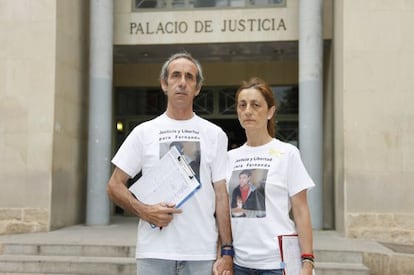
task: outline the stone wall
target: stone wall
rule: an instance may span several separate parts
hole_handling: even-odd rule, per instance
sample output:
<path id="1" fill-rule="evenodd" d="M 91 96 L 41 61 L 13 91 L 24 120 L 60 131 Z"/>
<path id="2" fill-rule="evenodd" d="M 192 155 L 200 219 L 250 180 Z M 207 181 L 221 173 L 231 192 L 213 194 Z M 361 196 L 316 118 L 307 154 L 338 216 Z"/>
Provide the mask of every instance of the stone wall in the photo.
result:
<path id="1" fill-rule="evenodd" d="M 343 125 L 343 129 L 338 133 L 343 136 L 334 142 L 343 142 L 335 152 L 335 162 L 340 164 L 337 174 L 341 176 L 337 185 L 338 195 L 343 197 L 343 205 L 336 206 L 338 211 L 344 211 L 344 232 L 351 237 L 387 242 L 414 244 L 414 202 L 412 194 L 412 181 L 414 174 L 414 110 L 411 106 L 414 99 L 414 79 L 412 75 L 414 68 L 414 37 L 410 34 L 414 21 L 414 2 L 401 0 L 390 1 L 366 1 L 348 0 L 335 2 L 338 17 L 335 22 L 335 43 L 338 58 L 335 62 L 335 83 L 339 83 L 335 88 L 335 93 L 342 102 L 337 102 L 340 111 L 337 125 Z M 343 157 L 338 153 L 342 151 Z"/>
<path id="2" fill-rule="evenodd" d="M 43 231 L 48 231 L 48 224 L 49 214 L 47 209 L 25 208 L 0 208 L 0 235 L 7 234 L 12 234 L 32 232 Z"/>
<path id="3" fill-rule="evenodd" d="M 349 237 L 366 239 L 386 243 L 390 242 L 397 243 L 414 245 L 414 214 L 394 213 L 387 214 L 375 213 L 352 213 L 347 216 L 348 227 L 347 236 Z"/>

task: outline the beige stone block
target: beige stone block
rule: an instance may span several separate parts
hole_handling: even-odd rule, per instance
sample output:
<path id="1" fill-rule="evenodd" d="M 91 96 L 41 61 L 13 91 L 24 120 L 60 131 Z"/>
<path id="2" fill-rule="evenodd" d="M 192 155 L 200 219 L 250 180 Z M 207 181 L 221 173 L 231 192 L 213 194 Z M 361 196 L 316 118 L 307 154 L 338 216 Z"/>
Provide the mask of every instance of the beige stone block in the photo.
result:
<path id="1" fill-rule="evenodd" d="M 29 114 L 28 119 L 27 117 L 28 123 L 28 129 L 27 127 L 28 132 L 35 134 L 51 134 L 53 130 L 53 103 L 49 102 L 40 102 L 38 98 L 33 102 L 38 102 L 28 108 Z M 53 98 L 53 96 L 51 95 L 48 97 Z"/>
<path id="2" fill-rule="evenodd" d="M 22 220 L 22 213 L 21 209 L 15 208 L 0 208 L 0 221 L 9 220 Z"/>
<path id="3" fill-rule="evenodd" d="M 27 133 L 23 132 L 19 133 L 4 133 L 3 138 L 5 149 L 2 153 L 5 160 L 2 164 L 5 172 L 11 174 L 15 173 L 15 175 L 20 174 L 24 171 L 27 160 L 27 154 L 26 150 L 27 140 Z"/>
<path id="4" fill-rule="evenodd" d="M 375 215 L 367 214 L 363 214 L 353 213 L 348 215 L 347 220 L 350 229 L 351 228 L 359 228 L 366 227 L 367 224 L 373 225 L 377 223 L 376 222 L 377 220 Z"/>
<path id="5" fill-rule="evenodd" d="M 51 57 L 40 57 L 38 58 L 33 58 L 29 60 L 30 64 L 27 65 L 27 69 L 28 71 L 25 77 L 25 81 L 29 82 L 30 87 L 27 88 L 25 95 L 30 104 L 28 110 L 31 114 L 36 115 L 42 115 L 38 113 L 32 111 L 42 107 L 43 110 L 43 116 L 47 116 L 53 113 L 54 109 L 55 78 L 55 60 Z M 32 122 L 34 123 L 39 120 L 33 120 Z M 32 105 L 39 105 L 39 107 L 35 107 Z M 43 68 L 40 71 L 39 68 Z M 35 126 L 39 126 L 36 123 Z M 32 129 L 36 129 L 35 127 Z"/>
<path id="6" fill-rule="evenodd" d="M 391 275 L 389 272 L 391 259 L 389 255 L 380 254 L 376 253 L 364 253 L 363 258 L 363 263 L 369 268 L 370 274 L 371 275 Z"/>
<path id="7" fill-rule="evenodd" d="M 414 66 L 413 62 L 407 62 L 407 60 L 414 60 L 414 50 L 410 49 L 412 50 L 403 52 L 402 50 L 398 51 L 394 54 L 394 58 L 395 58 L 397 62 L 397 66 L 390 77 L 392 77 L 393 81 L 395 85 L 395 90 L 401 91 L 401 96 L 403 96 L 402 100 L 405 100 L 405 103 L 413 97 L 412 93 L 411 93 L 414 87 L 414 79 L 411 72 L 414 71 Z M 412 108 L 405 108 L 401 110 L 403 114 L 408 112 L 412 113 Z"/>
<path id="8" fill-rule="evenodd" d="M 390 274 L 414 274 L 414 255 L 412 254 L 405 254 L 399 253 L 392 256 L 390 266 Z"/>
<path id="9" fill-rule="evenodd" d="M 413 54 L 414 42 L 414 38 L 410 33 L 410 29 L 412 29 L 407 26 L 411 26 L 414 24 L 414 2 L 410 0 L 405 1 L 411 3 L 411 10 L 407 9 L 400 13 L 400 20 L 401 26 L 405 26 L 407 27 L 401 28 L 402 34 L 404 38 L 404 42 L 401 46 L 401 50 Z M 412 62 L 408 62 L 406 63 L 410 63 Z"/>
<path id="10" fill-rule="evenodd" d="M 59 125 L 59 127 L 55 127 L 55 130 L 58 134 L 66 136 L 70 138 L 74 138 L 77 134 L 80 127 L 79 126 L 82 122 L 79 115 L 83 114 L 76 103 L 68 98 L 61 97 L 56 99 L 56 105 L 59 106 L 58 110 L 56 113 L 56 117 L 55 126 Z"/>
<path id="11" fill-rule="evenodd" d="M 53 144 L 52 143 L 52 133 L 50 132 L 48 133 L 30 133 L 27 138 L 28 138 L 27 145 L 27 163 L 26 163 L 28 171 L 38 171 L 42 173 L 48 173 L 51 168 Z"/>
<path id="12" fill-rule="evenodd" d="M 345 146 L 346 154 L 345 159 L 346 167 L 352 170 L 365 171 L 370 171 L 373 178 L 379 174 L 385 175 L 391 172 L 396 172 L 400 173 L 402 169 L 402 153 L 401 136 L 390 129 L 389 131 L 382 131 L 374 130 L 370 131 L 358 130 L 352 131 L 354 135 L 361 137 L 358 139 L 345 137 Z M 365 127 L 376 127 L 373 125 L 370 126 L 364 123 Z"/>
<path id="13" fill-rule="evenodd" d="M 82 9 L 85 10 L 85 1 L 80 0 L 76 1 L 59 1 L 57 10 L 58 16 L 58 21 L 57 21 L 59 32 L 58 30 L 58 35 L 62 36 L 62 34 L 67 35 L 69 34 L 70 36 L 75 38 L 79 31 L 83 27 L 85 27 L 80 24 L 84 23 L 82 16 Z"/>
<path id="14" fill-rule="evenodd" d="M 402 169 L 404 172 L 404 179 L 408 182 L 409 182 L 413 179 L 414 173 L 414 157 L 413 159 L 414 153 L 414 130 L 410 130 L 412 131 L 405 131 L 402 133 L 401 142 L 404 149 L 402 153 Z M 413 119 L 410 124 L 414 124 L 414 123 L 412 123 L 414 120 Z M 414 119 L 414 115 L 413 118 Z"/>
<path id="15" fill-rule="evenodd" d="M 25 42 L 29 42 L 26 49 L 25 56 L 29 58 L 35 57 L 40 58 L 38 57 L 45 58 L 45 60 L 49 60 L 56 55 L 55 49 L 56 37 L 56 26 L 55 19 L 51 21 L 36 21 L 29 24 L 25 26 Z"/>
<path id="16" fill-rule="evenodd" d="M 360 214 L 355 213 L 348 215 L 347 220 L 348 221 L 347 236 L 354 238 L 359 238 L 384 242 L 388 242 L 406 244 L 414 244 L 414 230 L 405 223 L 400 222 L 403 217 L 398 217 L 398 215 L 392 214 L 374 214 L 364 213 Z M 405 217 L 409 219 L 412 217 Z"/>
<path id="17" fill-rule="evenodd" d="M 79 159 L 76 157 L 78 156 L 77 151 L 77 147 L 78 145 L 75 139 L 73 138 L 61 135 L 57 135 L 55 138 L 56 151 L 60 153 L 54 157 L 53 165 L 54 169 L 71 170 L 76 168 L 76 163 Z M 75 173 L 77 171 L 71 171 Z"/>
<path id="18" fill-rule="evenodd" d="M 21 133 L 26 131 L 28 122 L 27 119 L 28 115 L 27 108 L 27 102 L 16 96 L 5 95 L 1 97 L 0 106 L 0 115 L 2 118 L 2 125 L 3 133 Z"/>
<path id="19" fill-rule="evenodd" d="M 31 224 L 29 224 L 19 221 L 11 220 L 9 221 L 1 221 L 0 224 L 0 234 L 12 234 L 23 233 L 34 232 L 33 227 Z"/>
<path id="20" fill-rule="evenodd" d="M 54 17 L 50 14 L 53 10 L 54 5 L 55 1 L 42 0 L 32 1 L 17 1 L 9 0 L 7 1 L 1 1 L 0 6 L 0 19 L 5 21 L 22 22 L 29 22 L 34 20 L 38 20 L 48 18 L 53 19 Z"/>
<path id="21" fill-rule="evenodd" d="M 411 231 L 404 228 L 394 228 L 396 229 L 391 229 L 389 233 L 389 241 L 392 242 L 402 244 L 414 245 L 414 240 L 413 235 L 414 231 Z"/>
<path id="22" fill-rule="evenodd" d="M 23 197 L 24 189 L 22 183 L 26 178 L 26 174 L 21 171 L 17 171 L 13 172 L 11 171 L 7 171 L 4 166 L 0 171 L 0 180 L 1 184 L 0 199 L 0 206 L 7 209 L 12 208 L 17 208 L 21 206 L 22 202 L 24 202 L 24 195 Z M 20 175 L 16 178 L 16 174 Z"/>
<path id="23" fill-rule="evenodd" d="M 24 208 L 26 209 L 23 209 L 23 221 L 27 223 L 37 223 L 43 225 L 47 225 L 49 221 L 49 213 L 48 209 L 44 208 L 46 209 L 33 208 L 35 209 L 28 208 Z"/>
<path id="24" fill-rule="evenodd" d="M 18 58 L 9 58 L 7 62 L 8 66 L 7 70 L 7 84 L 6 88 L 8 92 L 8 96 L 13 97 L 19 104 L 24 106 L 26 110 L 31 104 L 38 103 L 40 98 L 47 97 L 54 88 L 54 83 L 52 80 L 54 76 L 53 71 L 50 71 L 50 66 L 54 61 L 50 58 L 46 58 L 35 52 L 35 57 L 25 58 L 20 57 Z M 50 65 L 47 61 L 50 60 Z"/>
<path id="25" fill-rule="evenodd" d="M 21 207 L 29 208 L 27 207 L 35 208 L 50 208 L 51 192 L 50 190 L 51 172 L 50 170 L 45 171 L 37 170 L 29 170 L 28 173 L 27 179 L 22 186 L 23 198 L 23 202 Z"/>
<path id="26" fill-rule="evenodd" d="M 2 99 L 5 93 L 6 87 L 6 75 L 7 69 L 6 62 L 7 58 L 3 57 L 2 58 L 0 54 L 0 102 L 2 101 L 1 98 Z M 0 43 L 2 43 L 2 38 L 0 38 Z M 1 131 L 1 127 L 3 126 L 0 126 L 0 133 Z M 1 29 L 0 27 L 0 31 L 1 33 Z"/>
<path id="27" fill-rule="evenodd" d="M 36 1 L 27 1 L 28 6 L 27 9 L 30 9 L 30 16 L 29 18 L 34 21 L 52 21 L 56 19 L 55 10 L 56 12 L 56 3 L 60 1 L 39 0 L 38 0 Z"/>
<path id="28" fill-rule="evenodd" d="M 361 166 L 364 165 L 364 171 L 354 170 L 350 170 L 346 172 L 347 183 L 345 187 L 348 195 L 346 198 L 347 211 L 351 214 L 360 213 L 371 213 L 370 216 L 377 213 L 408 212 L 413 203 L 412 200 L 406 200 L 405 197 L 409 197 L 411 193 L 409 186 L 411 181 L 404 181 L 400 171 L 392 171 L 390 167 L 388 171 L 380 170 L 368 170 L 367 163 L 361 164 Z M 371 161 L 374 168 L 377 165 L 375 161 Z M 358 169 L 356 166 L 354 169 Z"/>
<path id="29" fill-rule="evenodd" d="M 5 42 L 2 47 L 2 50 L 0 56 L 5 57 L 11 58 L 15 58 L 25 56 L 30 49 L 28 48 L 30 44 L 27 44 L 28 40 L 25 35 L 21 35 L 26 33 L 25 30 L 27 23 L 20 21 L 9 22 L 5 21 L 1 21 L 2 40 Z"/>
<path id="30" fill-rule="evenodd" d="M 377 221 L 376 226 L 379 227 L 387 228 L 398 227 L 396 228 L 401 227 L 396 222 L 394 213 L 385 214 L 381 213 L 379 213 L 375 216 L 377 216 Z"/>
<path id="31" fill-rule="evenodd" d="M 12 223 L 14 224 L 10 224 L 7 228 L 7 234 L 25 233 L 38 232 L 42 232 L 47 231 L 47 226 L 34 223 Z"/>
<path id="32" fill-rule="evenodd" d="M 135 1 L 133 0 L 117 0 L 119 1 L 114 1 L 114 10 L 115 14 L 120 13 L 127 13 L 131 12 L 132 8 L 132 1 Z"/>
<path id="33" fill-rule="evenodd" d="M 44 231 L 48 230 L 49 224 L 48 226 L 49 220 L 48 213 L 47 209 L 14 209 L 0 209 L 0 234 L 12 234 L 33 232 Z"/>
<path id="34" fill-rule="evenodd" d="M 395 219 L 395 223 L 399 225 L 400 227 L 407 228 L 407 230 L 412 230 L 414 233 L 414 214 L 396 214 L 394 218 Z"/>

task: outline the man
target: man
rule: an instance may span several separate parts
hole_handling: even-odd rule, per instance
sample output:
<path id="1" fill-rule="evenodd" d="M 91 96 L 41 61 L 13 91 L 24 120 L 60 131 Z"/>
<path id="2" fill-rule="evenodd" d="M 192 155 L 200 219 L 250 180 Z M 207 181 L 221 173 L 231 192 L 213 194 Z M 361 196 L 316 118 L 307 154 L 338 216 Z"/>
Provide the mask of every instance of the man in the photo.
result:
<path id="1" fill-rule="evenodd" d="M 212 275 L 213 265 L 216 274 L 232 274 L 232 256 L 233 252 L 229 213 L 228 196 L 225 179 L 227 154 L 227 136 L 219 127 L 196 115 L 193 111 L 194 97 L 198 95 L 201 89 L 203 78 L 201 64 L 188 53 L 179 53 L 170 57 L 163 65 L 160 76 L 161 87 L 168 100 L 166 112 L 155 119 L 140 124 L 131 132 L 114 157 L 112 162 L 116 166 L 108 184 L 108 195 L 113 202 L 139 217 L 136 257 L 138 275 L 195 274 L 204 275 Z M 147 205 L 137 200 L 126 187 L 127 180 L 142 171 L 143 175 L 167 151 L 171 143 L 176 141 L 185 142 L 188 146 L 201 153 L 200 165 L 196 168 L 200 174 L 201 188 L 178 209 L 167 201 L 152 205 Z M 217 243 L 222 243 L 221 255 L 217 255 Z"/>

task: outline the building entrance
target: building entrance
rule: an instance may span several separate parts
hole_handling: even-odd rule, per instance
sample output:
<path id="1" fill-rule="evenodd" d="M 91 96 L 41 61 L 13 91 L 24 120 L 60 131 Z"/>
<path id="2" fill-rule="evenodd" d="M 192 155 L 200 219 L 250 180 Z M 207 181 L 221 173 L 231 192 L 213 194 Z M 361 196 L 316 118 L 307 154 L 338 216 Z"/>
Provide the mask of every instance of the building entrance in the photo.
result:
<path id="1" fill-rule="evenodd" d="M 146 87 L 138 87 L 134 88 L 117 88 L 115 92 L 115 121 L 116 125 L 115 152 L 135 126 L 143 122 L 151 119 L 163 113 L 166 107 L 166 97 L 160 90 L 160 88 Z M 240 125 L 236 113 L 236 108 L 234 96 L 238 86 L 208 86 L 203 88 L 199 95 L 195 98 L 194 105 L 194 111 L 202 117 L 218 125 L 227 133 L 229 140 L 229 149 L 242 145 L 245 141 L 245 136 L 244 131 Z M 276 137 L 281 140 L 297 145 L 298 141 L 298 91 L 297 86 L 274 86 L 272 89 L 277 99 L 278 110 L 276 116 Z"/>
<path id="2" fill-rule="evenodd" d="M 115 104 L 114 108 L 115 114 L 115 146 L 114 151 L 116 151 L 134 127 L 161 114 L 166 110 L 167 98 L 161 91 L 159 87 L 137 87 L 135 88 L 116 88 L 114 99 Z M 207 86 L 202 88 L 201 93 L 194 99 L 194 110 L 197 114 L 221 127 L 226 133 L 228 137 L 228 150 L 242 145 L 245 141 L 245 133 L 238 120 L 236 115 L 235 94 L 238 86 Z M 274 86 L 272 89 L 278 101 L 278 112 L 276 118 L 276 136 L 281 140 L 297 144 L 298 134 L 298 101 L 297 86 Z M 115 214 L 124 214 L 122 209 L 115 207 Z M 129 181 L 131 185 L 139 176 Z"/>

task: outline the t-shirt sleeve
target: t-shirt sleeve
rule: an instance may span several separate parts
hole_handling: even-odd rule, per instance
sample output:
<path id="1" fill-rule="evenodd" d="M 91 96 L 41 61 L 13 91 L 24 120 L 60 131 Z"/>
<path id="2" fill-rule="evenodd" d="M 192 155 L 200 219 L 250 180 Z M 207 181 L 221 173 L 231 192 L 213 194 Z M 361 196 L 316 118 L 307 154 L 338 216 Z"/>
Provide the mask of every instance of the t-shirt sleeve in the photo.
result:
<path id="1" fill-rule="evenodd" d="M 305 189 L 312 189 L 315 185 L 313 181 L 309 175 L 302 161 L 299 150 L 295 146 L 289 154 L 288 167 L 287 179 L 289 196 L 293 196 L 299 192 Z"/>
<path id="2" fill-rule="evenodd" d="M 142 141 L 141 143 L 139 137 L 138 133 L 139 131 L 136 127 L 127 137 L 118 150 L 112 160 L 113 164 L 128 174 L 131 178 L 138 174 L 142 168 Z"/>
<path id="3" fill-rule="evenodd" d="M 226 172 L 228 160 L 227 148 L 228 144 L 228 140 L 227 136 L 223 131 L 219 131 L 218 133 L 216 147 L 215 158 L 211 165 L 212 179 L 213 183 L 221 180 L 226 179 Z"/>

